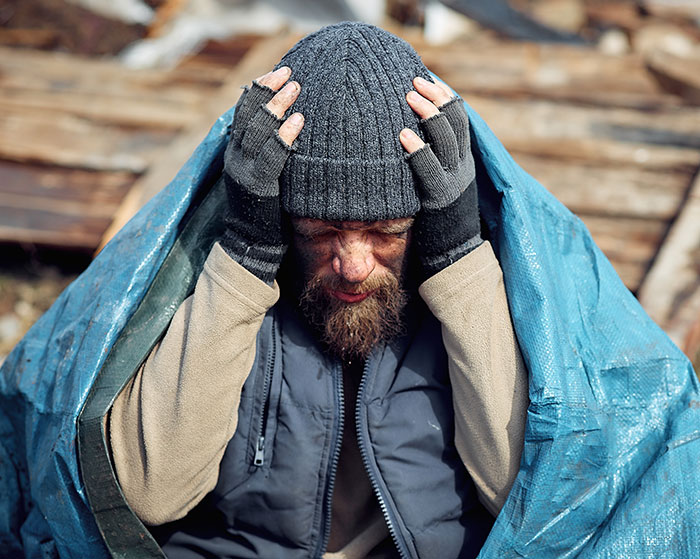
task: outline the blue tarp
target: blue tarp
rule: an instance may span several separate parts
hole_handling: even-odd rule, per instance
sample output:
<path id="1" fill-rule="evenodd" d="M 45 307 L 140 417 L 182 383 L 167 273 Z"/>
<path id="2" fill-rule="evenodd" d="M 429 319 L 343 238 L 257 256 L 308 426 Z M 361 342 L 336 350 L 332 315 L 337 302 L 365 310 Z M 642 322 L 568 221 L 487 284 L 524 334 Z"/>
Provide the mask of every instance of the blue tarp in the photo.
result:
<path id="1" fill-rule="evenodd" d="M 473 147 L 479 170 L 489 176 L 480 183 L 481 212 L 502 267 L 514 325 L 530 375 L 530 399 L 523 456 L 518 478 L 481 554 L 481 558 L 656 557 L 695 559 L 700 548 L 700 481 L 695 473 L 700 460 L 700 397 L 697 379 L 686 357 L 650 319 L 622 283 L 581 222 L 515 163 L 478 115 L 469 109 Z M 72 283 L 7 358 L 0 372 L 0 558 L 23 552 L 28 557 L 100 558 L 109 557 L 87 503 L 77 461 L 76 420 L 107 354 L 144 295 L 174 241 L 180 224 L 212 163 L 220 159 L 232 113 L 225 113 L 174 180 L 131 220 L 76 281 Z"/>

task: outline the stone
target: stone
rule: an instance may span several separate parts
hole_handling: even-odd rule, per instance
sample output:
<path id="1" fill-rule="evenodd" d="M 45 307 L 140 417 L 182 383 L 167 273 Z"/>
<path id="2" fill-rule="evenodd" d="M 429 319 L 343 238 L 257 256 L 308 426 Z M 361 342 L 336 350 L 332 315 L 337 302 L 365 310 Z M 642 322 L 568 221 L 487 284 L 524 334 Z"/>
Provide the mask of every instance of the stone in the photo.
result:
<path id="1" fill-rule="evenodd" d="M 0 343 L 5 344 L 9 343 L 13 345 L 18 341 L 21 336 L 22 330 L 22 323 L 19 317 L 17 317 L 13 312 L 0 316 Z"/>
<path id="2" fill-rule="evenodd" d="M 602 33 L 597 42 L 597 47 L 599 51 L 605 54 L 615 56 L 620 56 L 628 53 L 631 49 L 630 42 L 625 32 L 619 29 L 610 29 Z"/>

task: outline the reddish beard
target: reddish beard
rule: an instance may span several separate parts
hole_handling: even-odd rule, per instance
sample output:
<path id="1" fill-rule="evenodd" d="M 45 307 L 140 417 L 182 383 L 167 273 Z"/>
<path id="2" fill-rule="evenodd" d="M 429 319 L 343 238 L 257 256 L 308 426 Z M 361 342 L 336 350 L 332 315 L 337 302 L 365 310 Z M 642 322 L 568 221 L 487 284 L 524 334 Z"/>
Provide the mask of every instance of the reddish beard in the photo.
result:
<path id="1" fill-rule="evenodd" d="M 313 327 L 319 332 L 322 341 L 332 353 L 344 360 L 366 359 L 374 346 L 381 342 L 390 341 L 403 333 L 404 329 L 402 312 L 409 298 L 395 274 L 389 272 L 381 276 L 368 279 L 359 285 L 348 284 L 338 277 L 313 276 L 305 285 L 299 300 L 300 308 Z M 348 293 L 361 293 L 372 292 L 364 300 L 354 303 L 346 303 L 332 295 L 330 291 L 340 291 Z"/>

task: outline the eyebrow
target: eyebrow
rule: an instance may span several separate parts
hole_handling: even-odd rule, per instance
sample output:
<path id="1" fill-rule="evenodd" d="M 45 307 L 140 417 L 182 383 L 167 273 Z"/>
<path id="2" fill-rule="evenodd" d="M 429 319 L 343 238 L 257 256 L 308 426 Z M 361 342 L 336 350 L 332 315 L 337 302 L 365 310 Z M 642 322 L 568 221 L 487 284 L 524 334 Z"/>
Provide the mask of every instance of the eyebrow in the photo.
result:
<path id="1" fill-rule="evenodd" d="M 413 225 L 413 218 L 411 218 L 405 222 L 393 223 L 387 223 L 383 225 L 378 226 L 375 230 L 379 231 L 384 233 L 393 234 L 403 233 L 409 230 Z"/>

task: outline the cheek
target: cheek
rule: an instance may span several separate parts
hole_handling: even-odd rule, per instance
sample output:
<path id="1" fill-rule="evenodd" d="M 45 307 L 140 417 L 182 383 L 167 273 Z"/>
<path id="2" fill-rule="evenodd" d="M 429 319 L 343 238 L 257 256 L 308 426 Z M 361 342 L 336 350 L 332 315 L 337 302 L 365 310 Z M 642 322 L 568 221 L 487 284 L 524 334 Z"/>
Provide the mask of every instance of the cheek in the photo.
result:
<path id="1" fill-rule="evenodd" d="M 324 272 L 326 267 L 330 268 L 331 252 L 330 248 L 324 244 L 311 243 L 305 242 L 296 242 L 295 246 L 298 262 L 306 277 L 311 277 Z"/>
<path id="2" fill-rule="evenodd" d="M 409 244 L 408 240 L 402 240 L 394 239 L 375 247 L 375 258 L 386 268 L 390 270 L 395 274 L 400 276 L 404 269 L 407 261 Z"/>

